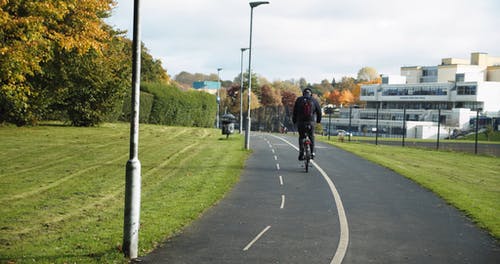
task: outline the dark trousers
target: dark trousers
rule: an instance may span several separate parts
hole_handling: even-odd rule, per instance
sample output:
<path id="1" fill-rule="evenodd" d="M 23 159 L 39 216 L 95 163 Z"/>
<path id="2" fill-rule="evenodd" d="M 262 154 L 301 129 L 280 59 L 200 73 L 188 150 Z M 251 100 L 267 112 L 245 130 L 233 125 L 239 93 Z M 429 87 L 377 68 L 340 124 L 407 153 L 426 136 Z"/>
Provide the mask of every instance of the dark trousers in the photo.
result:
<path id="1" fill-rule="evenodd" d="M 299 148 L 300 154 L 304 152 L 302 141 L 303 143 L 303 140 L 306 136 L 307 135 L 311 141 L 311 152 L 314 152 L 314 122 L 306 122 L 302 123 L 298 123 L 297 125 L 297 129 L 299 134 Z"/>

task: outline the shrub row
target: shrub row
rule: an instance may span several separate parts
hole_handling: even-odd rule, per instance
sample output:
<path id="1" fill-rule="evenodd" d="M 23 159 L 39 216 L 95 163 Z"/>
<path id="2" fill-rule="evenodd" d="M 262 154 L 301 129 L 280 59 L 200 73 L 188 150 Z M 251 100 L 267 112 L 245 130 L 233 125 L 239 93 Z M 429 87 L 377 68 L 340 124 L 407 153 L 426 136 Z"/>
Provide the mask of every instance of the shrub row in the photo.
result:
<path id="1" fill-rule="evenodd" d="M 149 123 L 149 119 L 154 99 L 154 95 L 146 92 L 140 91 L 139 118 L 139 123 Z M 130 121 L 131 113 L 131 94 L 129 93 L 126 97 L 124 101 L 120 110 L 120 114 L 118 118 L 121 121 Z"/>
<path id="2" fill-rule="evenodd" d="M 141 83 L 141 89 L 139 117 L 141 123 L 146 123 L 176 126 L 213 127 L 217 108 L 215 96 L 207 93 L 195 91 L 182 91 L 172 85 L 167 85 L 159 83 Z M 120 120 L 129 122 L 131 111 L 130 94 L 124 100 L 122 113 Z"/>

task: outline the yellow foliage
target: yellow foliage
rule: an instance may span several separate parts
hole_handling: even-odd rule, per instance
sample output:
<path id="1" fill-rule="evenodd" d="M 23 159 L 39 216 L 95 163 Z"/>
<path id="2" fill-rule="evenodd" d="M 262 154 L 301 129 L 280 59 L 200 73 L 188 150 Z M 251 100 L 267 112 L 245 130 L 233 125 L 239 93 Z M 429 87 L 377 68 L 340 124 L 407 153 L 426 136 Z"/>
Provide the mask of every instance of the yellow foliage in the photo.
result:
<path id="1" fill-rule="evenodd" d="M 16 1 L 0 0 L 0 35 L 3 39 L 0 43 L 0 99 L 9 100 L 15 109 L 8 109 L 8 113 L 27 113 L 28 107 L 18 102 L 25 102 L 27 98 L 35 95 L 26 81 L 28 76 L 32 76 L 42 71 L 41 63 L 51 60 L 55 49 L 60 48 L 70 51 L 76 51 L 80 54 L 85 54 L 92 49 L 100 53 L 110 37 L 104 26 L 103 15 L 107 14 L 115 4 L 113 0 L 62 0 L 28 1 Z"/>

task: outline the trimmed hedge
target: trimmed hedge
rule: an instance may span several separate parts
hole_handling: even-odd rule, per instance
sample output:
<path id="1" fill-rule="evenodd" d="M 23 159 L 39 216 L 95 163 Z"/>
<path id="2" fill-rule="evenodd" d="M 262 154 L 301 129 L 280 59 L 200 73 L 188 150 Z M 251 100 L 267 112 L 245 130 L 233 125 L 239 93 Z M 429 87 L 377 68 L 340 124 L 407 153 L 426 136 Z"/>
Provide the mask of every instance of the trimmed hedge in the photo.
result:
<path id="1" fill-rule="evenodd" d="M 139 122 L 142 123 L 149 123 L 149 120 L 153 103 L 154 101 L 154 95 L 151 94 L 146 92 L 141 91 L 140 93 L 139 118 Z M 123 103 L 122 112 L 120 119 L 122 121 L 130 121 L 131 113 L 131 94 L 129 93 L 125 98 Z"/>
<path id="2" fill-rule="evenodd" d="M 215 96 L 204 92 L 192 91 L 183 92 L 174 86 L 157 83 L 141 83 L 141 90 L 154 96 L 148 123 L 175 126 L 213 127 L 217 108 Z"/>

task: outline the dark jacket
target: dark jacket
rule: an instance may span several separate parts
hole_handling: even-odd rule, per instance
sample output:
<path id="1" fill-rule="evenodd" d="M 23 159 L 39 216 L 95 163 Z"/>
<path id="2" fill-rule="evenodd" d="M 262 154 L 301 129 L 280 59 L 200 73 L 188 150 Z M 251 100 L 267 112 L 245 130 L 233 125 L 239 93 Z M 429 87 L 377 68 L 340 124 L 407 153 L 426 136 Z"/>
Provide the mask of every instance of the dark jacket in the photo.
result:
<path id="1" fill-rule="evenodd" d="M 318 102 L 311 96 L 301 96 L 296 99 L 293 112 L 292 120 L 294 124 L 308 122 L 313 122 L 320 123 L 321 121 L 322 113 L 321 108 Z M 311 100 L 312 104 L 311 105 L 311 116 L 304 116 L 303 103 L 304 100 Z"/>

